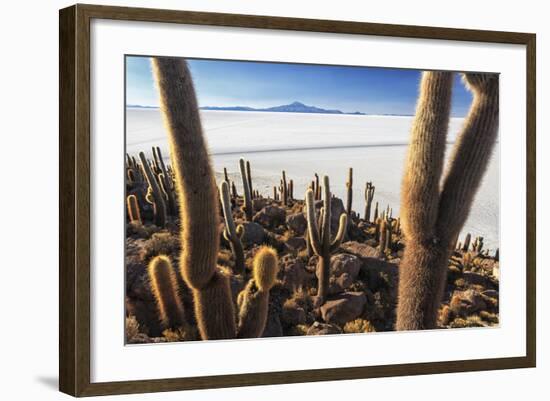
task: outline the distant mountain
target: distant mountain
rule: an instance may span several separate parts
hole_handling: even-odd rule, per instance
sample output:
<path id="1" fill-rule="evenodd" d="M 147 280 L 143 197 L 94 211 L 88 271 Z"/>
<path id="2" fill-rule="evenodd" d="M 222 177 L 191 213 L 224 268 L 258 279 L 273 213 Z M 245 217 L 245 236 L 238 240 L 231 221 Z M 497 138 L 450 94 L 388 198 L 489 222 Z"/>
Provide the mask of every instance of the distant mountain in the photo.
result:
<path id="1" fill-rule="evenodd" d="M 339 110 L 324 109 L 313 106 L 309 106 L 297 101 L 290 104 L 266 108 L 256 108 L 240 106 L 216 107 L 208 106 L 200 108 L 203 110 L 218 110 L 241 111 L 256 111 L 279 112 L 302 113 L 333 114 L 345 114 L 364 115 L 364 113 L 359 112 L 349 113 L 345 113 Z"/>

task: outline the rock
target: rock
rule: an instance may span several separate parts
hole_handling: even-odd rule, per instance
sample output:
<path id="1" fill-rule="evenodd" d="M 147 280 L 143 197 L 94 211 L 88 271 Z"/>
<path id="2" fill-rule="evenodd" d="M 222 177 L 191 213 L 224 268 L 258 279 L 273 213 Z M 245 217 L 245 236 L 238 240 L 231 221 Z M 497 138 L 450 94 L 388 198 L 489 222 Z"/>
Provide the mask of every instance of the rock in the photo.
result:
<path id="1" fill-rule="evenodd" d="M 244 234 L 242 238 L 242 242 L 246 245 L 250 246 L 251 245 L 257 245 L 262 244 L 266 236 L 264 228 L 260 225 L 254 222 L 243 222 L 244 230 Z"/>
<path id="2" fill-rule="evenodd" d="M 449 306 L 454 313 L 459 316 L 467 316 L 476 312 L 486 309 L 486 304 L 481 295 L 476 291 L 471 289 L 463 291 L 455 291 L 452 296 Z"/>
<path id="3" fill-rule="evenodd" d="M 281 271 L 283 276 L 282 281 L 282 286 L 286 289 L 292 292 L 299 288 L 303 286 L 305 280 L 308 274 L 305 269 L 305 265 L 301 260 L 293 258 L 289 255 L 285 255 L 281 261 L 282 267 Z"/>
<path id="4" fill-rule="evenodd" d="M 365 294 L 361 292 L 348 292 L 338 296 L 338 297 L 328 300 L 321 306 L 321 315 L 324 321 L 331 324 L 336 324 L 341 326 L 350 321 L 355 319 L 361 315 L 367 300 Z"/>
<path id="5" fill-rule="evenodd" d="M 387 281 L 392 288 L 397 288 L 398 272 L 398 264 L 400 263 L 400 259 L 394 259 L 388 262 L 383 260 L 378 259 L 379 250 L 369 245 L 360 243 L 353 241 L 342 244 L 341 249 L 350 254 L 357 256 L 362 262 L 361 271 L 361 275 L 367 279 L 370 289 L 374 291 L 376 290 Z M 382 280 L 382 275 L 386 279 Z"/>
<path id="6" fill-rule="evenodd" d="M 298 251 L 306 248 L 306 242 L 304 238 L 302 237 L 291 237 L 285 241 L 286 246 L 292 251 Z"/>
<path id="7" fill-rule="evenodd" d="M 258 223 L 267 228 L 274 228 L 280 225 L 285 223 L 286 219 L 286 213 L 285 209 L 275 206 L 270 205 L 265 207 L 255 214 L 253 218 L 254 222 Z"/>
<path id="8" fill-rule="evenodd" d="M 336 334 L 340 334 L 343 332 L 342 331 L 339 327 L 335 325 L 317 322 L 314 322 L 313 324 L 308 330 L 306 335 L 319 335 Z"/>
<path id="9" fill-rule="evenodd" d="M 261 198 L 257 198 L 252 200 L 253 209 L 255 212 L 260 210 L 266 206 L 267 204 L 267 199 Z"/>
<path id="10" fill-rule="evenodd" d="M 329 295 L 340 293 L 347 289 L 356 279 L 359 273 L 362 263 L 356 256 L 344 253 L 336 255 L 331 258 L 331 262 L 329 284 Z"/>
<path id="11" fill-rule="evenodd" d="M 486 277 L 480 274 L 474 272 L 468 271 L 464 271 L 462 275 L 462 277 L 467 285 L 477 285 L 482 286 L 486 288 L 488 287 L 492 288 L 494 286 L 493 285 L 490 280 Z"/>
<path id="12" fill-rule="evenodd" d="M 287 226 L 295 233 L 298 235 L 304 235 L 305 232 L 307 228 L 307 221 L 303 213 L 295 213 L 297 214 L 292 214 L 288 216 L 287 215 L 286 222 Z"/>
<path id="13" fill-rule="evenodd" d="M 342 244 L 341 249 L 348 253 L 349 253 L 361 258 L 377 258 L 379 253 L 376 248 L 366 244 L 353 241 L 349 241 Z"/>

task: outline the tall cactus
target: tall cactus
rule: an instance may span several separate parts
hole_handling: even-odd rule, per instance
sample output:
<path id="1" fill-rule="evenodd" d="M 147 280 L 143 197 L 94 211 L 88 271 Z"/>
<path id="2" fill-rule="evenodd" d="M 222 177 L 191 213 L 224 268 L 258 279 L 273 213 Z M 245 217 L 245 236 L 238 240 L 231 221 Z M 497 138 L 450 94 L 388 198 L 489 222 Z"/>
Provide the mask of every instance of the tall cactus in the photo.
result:
<path id="1" fill-rule="evenodd" d="M 144 153 L 140 151 L 139 156 L 141 163 L 141 167 L 148 184 L 148 193 L 147 200 L 153 205 L 154 211 L 155 224 L 159 227 L 164 227 L 166 223 L 166 207 L 163 193 Z"/>
<path id="2" fill-rule="evenodd" d="M 253 213 L 252 197 L 251 180 L 249 173 L 250 169 L 250 164 L 245 162 L 242 157 L 239 161 L 239 166 L 242 179 L 244 198 L 244 203 L 243 207 L 245 215 L 247 221 L 252 221 Z"/>
<path id="3" fill-rule="evenodd" d="M 224 237 L 229 243 L 233 254 L 235 258 L 235 274 L 243 274 L 245 270 L 244 255 L 243 246 L 241 240 L 244 233 L 244 228 L 241 224 L 236 228 L 233 218 L 229 190 L 229 185 L 225 180 L 220 185 L 220 195 L 225 223 L 225 228 L 223 232 Z"/>
<path id="4" fill-rule="evenodd" d="M 214 339 L 233 338 L 236 330 L 229 280 L 216 266 L 219 247 L 218 227 L 219 223 L 218 205 L 215 181 L 202 130 L 193 83 L 186 62 L 180 59 L 168 58 L 152 58 L 152 65 L 160 96 L 160 104 L 165 126 L 168 133 L 179 202 L 182 250 L 180 257 L 180 271 L 186 283 L 193 291 L 195 313 L 202 339 Z"/>
<path id="5" fill-rule="evenodd" d="M 498 76 L 492 74 L 464 73 L 464 81 L 473 95 L 473 101 L 461 132 L 457 139 L 443 183 L 440 189 L 449 117 L 453 74 L 449 72 L 425 72 L 422 77 L 419 99 L 411 132 L 411 137 L 402 185 L 401 208 L 402 226 L 406 241 L 405 253 L 400 266 L 399 288 L 396 329 L 401 330 L 413 330 L 435 328 L 437 319 L 437 314 L 442 298 L 451 248 L 468 215 L 473 199 L 487 166 L 497 136 L 499 104 Z"/>
<path id="6" fill-rule="evenodd" d="M 187 286 L 191 288 L 193 294 L 195 315 L 202 340 L 235 338 L 239 334 L 237 330 L 236 317 L 228 275 L 216 266 L 219 247 L 219 217 L 216 185 L 202 130 L 195 93 L 190 73 L 186 63 L 183 59 L 167 58 L 152 58 L 153 71 L 159 92 L 161 109 L 169 140 L 179 202 L 182 250 L 180 257 L 180 271 Z M 250 313 L 255 313 L 255 318 L 249 317 L 246 311 L 241 311 L 242 319 L 249 321 L 255 319 L 259 322 L 267 320 L 267 308 L 250 308 Z M 269 293 L 269 288 L 264 288 L 260 276 L 256 276 L 259 288 Z M 254 263 L 263 264 L 259 255 L 259 261 Z"/>
<path id="7" fill-rule="evenodd" d="M 248 283 L 246 287 L 239 295 L 240 303 L 239 320 L 237 332 L 237 338 L 252 338 L 261 336 L 265 328 L 268 313 L 269 297 L 269 293 L 276 281 L 278 269 L 278 258 L 275 250 L 267 246 L 263 246 L 259 250 L 254 259 L 253 266 L 253 277 Z"/>
<path id="8" fill-rule="evenodd" d="M 371 208 L 372 203 L 374 196 L 375 190 L 375 186 L 372 185 L 372 182 L 367 182 L 365 188 L 365 213 L 364 218 L 366 222 L 370 222 Z"/>
<path id="9" fill-rule="evenodd" d="M 149 263 L 148 268 L 148 274 L 152 292 L 156 301 L 162 327 L 166 329 L 183 327 L 184 321 L 184 309 L 178 291 L 176 276 L 169 258 L 163 255 L 155 256 Z"/>
<path id="10" fill-rule="evenodd" d="M 323 176 L 323 206 L 321 209 L 321 220 L 320 225 L 318 225 L 315 211 L 314 194 L 312 190 L 308 189 L 306 193 L 306 203 L 308 230 L 308 236 L 312 249 L 319 257 L 319 263 L 317 267 L 318 283 L 318 289 L 317 293 L 318 299 L 318 304 L 322 305 L 326 299 L 328 292 L 330 269 L 330 255 L 338 249 L 345 235 L 347 224 L 347 217 L 346 213 L 342 213 L 340 217 L 338 231 L 334 239 L 331 239 L 331 196 L 328 176 Z"/>

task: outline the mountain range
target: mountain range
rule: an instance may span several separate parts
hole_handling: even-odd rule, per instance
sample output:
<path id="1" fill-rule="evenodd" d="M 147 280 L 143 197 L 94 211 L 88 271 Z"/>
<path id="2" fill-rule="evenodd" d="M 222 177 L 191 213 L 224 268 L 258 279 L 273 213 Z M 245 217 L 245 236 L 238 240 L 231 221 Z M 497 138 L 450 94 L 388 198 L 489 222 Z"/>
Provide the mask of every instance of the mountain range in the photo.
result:
<path id="1" fill-rule="evenodd" d="M 364 115 L 364 113 L 358 112 L 351 113 L 347 113 L 337 110 L 325 109 L 313 106 L 306 105 L 300 102 L 296 101 L 295 102 L 285 105 L 276 106 L 267 108 L 255 108 L 243 106 L 233 106 L 221 107 L 209 106 L 201 107 L 202 110 L 217 110 L 240 111 L 253 111 L 276 112 L 305 113 L 330 114 L 345 114 Z"/>

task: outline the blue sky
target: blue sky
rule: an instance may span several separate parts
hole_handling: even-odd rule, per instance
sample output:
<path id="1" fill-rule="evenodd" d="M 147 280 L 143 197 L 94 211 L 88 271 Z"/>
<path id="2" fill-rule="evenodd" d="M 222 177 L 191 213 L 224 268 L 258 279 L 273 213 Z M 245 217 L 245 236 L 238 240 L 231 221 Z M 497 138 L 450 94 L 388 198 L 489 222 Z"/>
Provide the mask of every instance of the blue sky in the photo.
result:
<path id="1" fill-rule="evenodd" d="M 189 59 L 188 61 L 193 77 L 200 106 L 246 106 L 260 108 L 287 104 L 297 101 L 310 105 L 328 109 L 338 109 L 348 113 L 357 111 L 369 114 L 413 114 L 417 97 L 420 71 L 399 69 L 295 64 Z M 126 59 L 127 73 L 127 104 L 131 105 L 158 106 L 157 94 L 153 82 L 149 58 L 132 56 Z M 472 96 L 465 88 L 457 73 L 453 90 L 452 116 L 465 116 Z"/>

